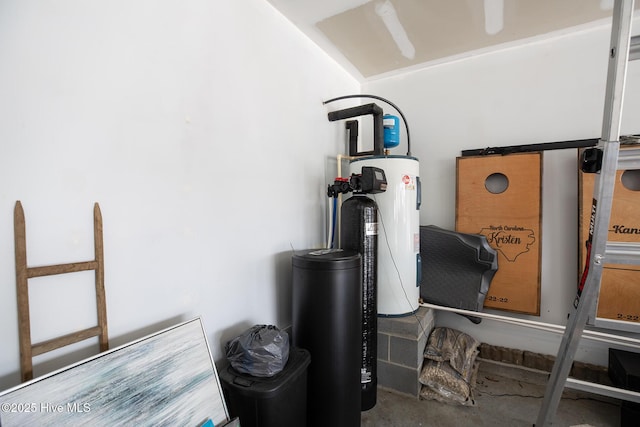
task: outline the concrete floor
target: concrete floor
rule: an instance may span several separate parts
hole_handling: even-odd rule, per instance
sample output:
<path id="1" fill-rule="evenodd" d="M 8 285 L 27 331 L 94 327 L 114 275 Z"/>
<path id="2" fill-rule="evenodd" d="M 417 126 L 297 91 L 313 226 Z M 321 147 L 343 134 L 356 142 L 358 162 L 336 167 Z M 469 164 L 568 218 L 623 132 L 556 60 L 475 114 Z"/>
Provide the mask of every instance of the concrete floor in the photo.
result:
<path id="1" fill-rule="evenodd" d="M 500 427 L 533 426 L 537 419 L 545 389 L 547 375 L 540 372 L 483 360 L 480 364 L 475 394 L 475 406 L 463 406 L 428 400 L 419 400 L 413 397 L 382 389 L 378 390 L 376 406 L 370 410 L 362 413 L 361 422 L 362 427 L 375 426 L 393 427 L 432 426 L 436 427 L 485 426 Z M 566 389 L 553 422 L 553 426 L 584 426 L 607 427 L 620 425 L 620 402 L 613 399 Z"/>

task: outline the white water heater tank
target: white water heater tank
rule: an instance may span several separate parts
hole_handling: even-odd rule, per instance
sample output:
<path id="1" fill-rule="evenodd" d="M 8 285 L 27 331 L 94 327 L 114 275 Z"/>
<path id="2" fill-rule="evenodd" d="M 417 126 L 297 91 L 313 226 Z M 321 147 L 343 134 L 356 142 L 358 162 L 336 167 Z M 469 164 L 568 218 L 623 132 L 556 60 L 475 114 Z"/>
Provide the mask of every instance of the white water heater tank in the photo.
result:
<path id="1" fill-rule="evenodd" d="M 350 174 L 360 174 L 363 166 L 371 166 L 383 169 L 386 175 L 387 187 L 385 192 L 371 195 L 378 205 L 378 257 L 377 296 L 378 316 L 403 316 L 416 312 L 419 306 L 420 243 L 419 222 L 419 211 L 421 201 L 419 171 L 419 161 L 416 157 L 387 155 L 388 156 L 369 156 L 356 159 L 350 162 Z"/>

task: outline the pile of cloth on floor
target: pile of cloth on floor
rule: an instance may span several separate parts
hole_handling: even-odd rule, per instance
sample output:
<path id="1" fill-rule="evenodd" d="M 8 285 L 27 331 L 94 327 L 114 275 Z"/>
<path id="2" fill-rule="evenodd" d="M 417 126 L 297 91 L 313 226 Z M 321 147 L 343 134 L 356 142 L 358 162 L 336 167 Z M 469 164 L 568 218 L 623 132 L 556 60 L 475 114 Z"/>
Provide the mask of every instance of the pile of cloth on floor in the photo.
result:
<path id="1" fill-rule="evenodd" d="M 422 385 L 420 393 L 420 398 L 470 406 L 475 404 L 473 396 L 479 364 L 477 360 L 479 341 L 467 334 L 450 328 L 438 327 L 431 332 L 424 353 L 424 360 L 419 380 Z"/>

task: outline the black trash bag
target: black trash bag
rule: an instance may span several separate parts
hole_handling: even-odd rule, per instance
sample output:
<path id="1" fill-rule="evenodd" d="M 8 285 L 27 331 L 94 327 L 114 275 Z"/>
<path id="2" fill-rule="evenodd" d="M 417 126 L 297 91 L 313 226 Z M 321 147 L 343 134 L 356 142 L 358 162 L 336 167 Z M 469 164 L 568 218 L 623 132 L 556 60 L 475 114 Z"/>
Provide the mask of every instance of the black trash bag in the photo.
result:
<path id="1" fill-rule="evenodd" d="M 289 335 L 273 325 L 255 325 L 239 336 L 229 341 L 225 346 L 226 356 L 231 365 L 236 371 L 258 377 L 272 377 L 283 370 L 289 358 Z"/>

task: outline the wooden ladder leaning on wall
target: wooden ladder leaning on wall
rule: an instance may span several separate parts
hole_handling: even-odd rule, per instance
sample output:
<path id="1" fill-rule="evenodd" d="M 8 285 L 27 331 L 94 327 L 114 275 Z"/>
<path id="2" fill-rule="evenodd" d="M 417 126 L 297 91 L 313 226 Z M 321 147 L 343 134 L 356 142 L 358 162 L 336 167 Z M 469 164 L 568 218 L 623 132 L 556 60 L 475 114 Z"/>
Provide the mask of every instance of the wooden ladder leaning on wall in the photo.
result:
<path id="1" fill-rule="evenodd" d="M 104 287 L 104 268 L 102 222 L 102 216 L 98 203 L 94 203 L 94 242 L 95 256 L 94 260 L 90 261 L 33 267 L 27 266 L 25 220 L 24 213 L 21 203 L 17 200 L 14 211 L 14 228 L 17 296 L 19 336 L 21 376 L 22 383 L 33 378 L 33 357 L 94 337 L 98 337 L 100 352 L 109 350 L 105 292 Z M 31 338 L 28 279 L 32 278 L 78 272 L 95 270 L 95 286 L 97 317 L 97 326 L 92 327 L 74 332 L 38 343 L 32 343 Z"/>

